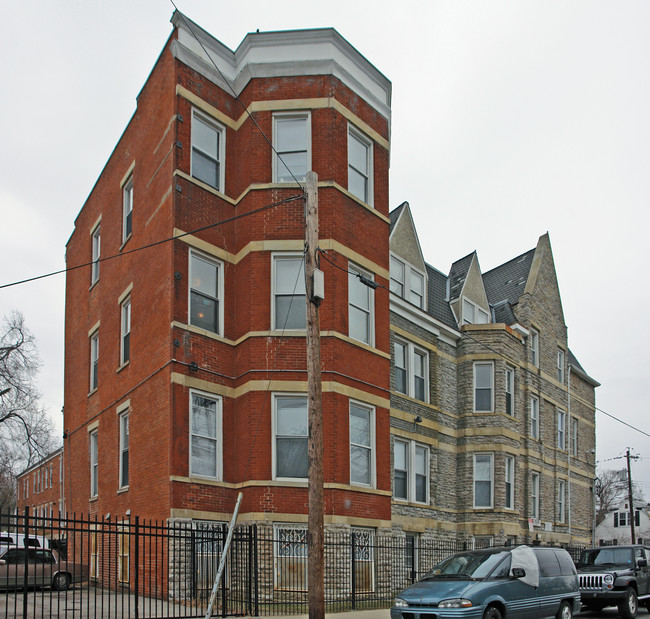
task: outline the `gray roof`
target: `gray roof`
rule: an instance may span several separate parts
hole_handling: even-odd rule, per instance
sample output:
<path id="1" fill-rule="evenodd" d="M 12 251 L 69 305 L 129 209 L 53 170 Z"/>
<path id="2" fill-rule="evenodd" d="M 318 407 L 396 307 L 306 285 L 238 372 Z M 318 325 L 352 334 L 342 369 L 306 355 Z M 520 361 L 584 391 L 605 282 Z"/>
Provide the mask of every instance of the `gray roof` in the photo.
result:
<path id="1" fill-rule="evenodd" d="M 512 305 L 507 301 L 502 301 L 492 307 L 492 316 L 495 323 L 504 323 L 508 325 L 512 325 L 518 321 L 514 313 Z"/>
<path id="2" fill-rule="evenodd" d="M 458 325 L 450 306 L 447 297 L 447 277 L 441 272 L 427 264 L 426 264 L 428 284 L 428 300 L 427 313 L 441 322 L 454 329 L 458 329 Z"/>
<path id="3" fill-rule="evenodd" d="M 449 276 L 450 284 L 450 300 L 458 298 L 461 292 L 473 258 L 476 253 L 475 251 L 453 263 L 451 267 Z"/>
<path id="4" fill-rule="evenodd" d="M 409 205 L 406 201 L 389 213 L 390 223 L 390 231 L 391 233 L 404 207 Z"/>
<path id="5" fill-rule="evenodd" d="M 521 255 L 483 274 L 483 280 L 489 304 L 494 306 L 503 301 L 508 301 L 512 305 L 517 303 L 524 290 L 530 270 L 535 252 L 535 247 Z"/>

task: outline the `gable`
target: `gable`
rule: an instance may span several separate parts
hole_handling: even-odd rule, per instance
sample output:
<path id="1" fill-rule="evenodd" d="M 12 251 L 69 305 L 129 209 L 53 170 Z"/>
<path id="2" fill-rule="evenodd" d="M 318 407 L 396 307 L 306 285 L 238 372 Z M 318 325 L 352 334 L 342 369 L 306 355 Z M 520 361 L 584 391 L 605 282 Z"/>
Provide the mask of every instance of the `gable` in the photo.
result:
<path id="1" fill-rule="evenodd" d="M 390 248 L 391 252 L 423 273 L 426 273 L 426 267 L 419 241 L 408 203 L 405 203 L 399 207 L 400 211 L 397 219 L 392 227 L 390 238 Z"/>

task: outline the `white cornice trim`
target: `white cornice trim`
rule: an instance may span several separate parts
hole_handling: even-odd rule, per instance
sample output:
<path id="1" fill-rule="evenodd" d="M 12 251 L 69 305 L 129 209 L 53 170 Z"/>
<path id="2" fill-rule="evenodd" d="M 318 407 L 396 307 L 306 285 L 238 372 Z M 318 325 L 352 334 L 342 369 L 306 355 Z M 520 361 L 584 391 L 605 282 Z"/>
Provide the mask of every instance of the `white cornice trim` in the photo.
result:
<path id="1" fill-rule="evenodd" d="M 439 339 L 455 347 L 457 342 L 461 337 L 460 332 L 453 330 L 442 322 L 435 319 L 418 308 L 392 293 L 390 295 L 390 310 L 403 317 L 411 322 L 435 335 Z"/>

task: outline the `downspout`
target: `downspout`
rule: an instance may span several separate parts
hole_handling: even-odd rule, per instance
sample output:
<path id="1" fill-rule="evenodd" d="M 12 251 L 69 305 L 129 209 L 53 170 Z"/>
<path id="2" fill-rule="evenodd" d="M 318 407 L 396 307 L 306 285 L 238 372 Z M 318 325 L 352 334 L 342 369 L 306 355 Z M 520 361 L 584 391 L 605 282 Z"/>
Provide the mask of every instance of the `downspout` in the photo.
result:
<path id="1" fill-rule="evenodd" d="M 571 492 L 571 454 L 572 448 L 571 425 L 571 393 L 570 389 L 571 371 L 571 364 L 568 364 L 567 369 L 567 421 L 567 434 L 569 441 L 567 453 L 568 477 L 568 496 L 567 500 L 568 504 L 568 528 L 569 540 L 571 543 L 572 531 Z"/>

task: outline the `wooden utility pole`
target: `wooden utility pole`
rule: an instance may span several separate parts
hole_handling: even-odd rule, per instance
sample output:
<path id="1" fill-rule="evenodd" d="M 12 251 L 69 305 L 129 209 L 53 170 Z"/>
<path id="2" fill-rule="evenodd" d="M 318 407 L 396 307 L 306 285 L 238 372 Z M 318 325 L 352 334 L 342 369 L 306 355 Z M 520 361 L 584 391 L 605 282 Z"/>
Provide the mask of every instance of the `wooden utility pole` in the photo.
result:
<path id="1" fill-rule="evenodd" d="M 317 269 L 318 227 L 318 197 L 317 188 L 318 178 L 316 173 L 310 172 L 306 176 L 307 186 L 307 197 L 305 209 L 306 231 L 305 273 L 306 307 L 306 331 L 308 390 L 308 422 L 309 426 L 308 449 L 308 591 L 309 619 L 324 619 L 324 535 L 323 482 L 323 425 L 320 347 L 319 304 L 321 300 L 314 295 L 314 273 Z"/>
<path id="2" fill-rule="evenodd" d="M 629 515 L 631 535 L 631 544 L 635 544 L 635 530 L 634 515 L 633 494 L 631 472 L 630 457 L 631 459 L 629 447 L 626 453 L 627 464 L 628 486 L 629 510 Z"/>

